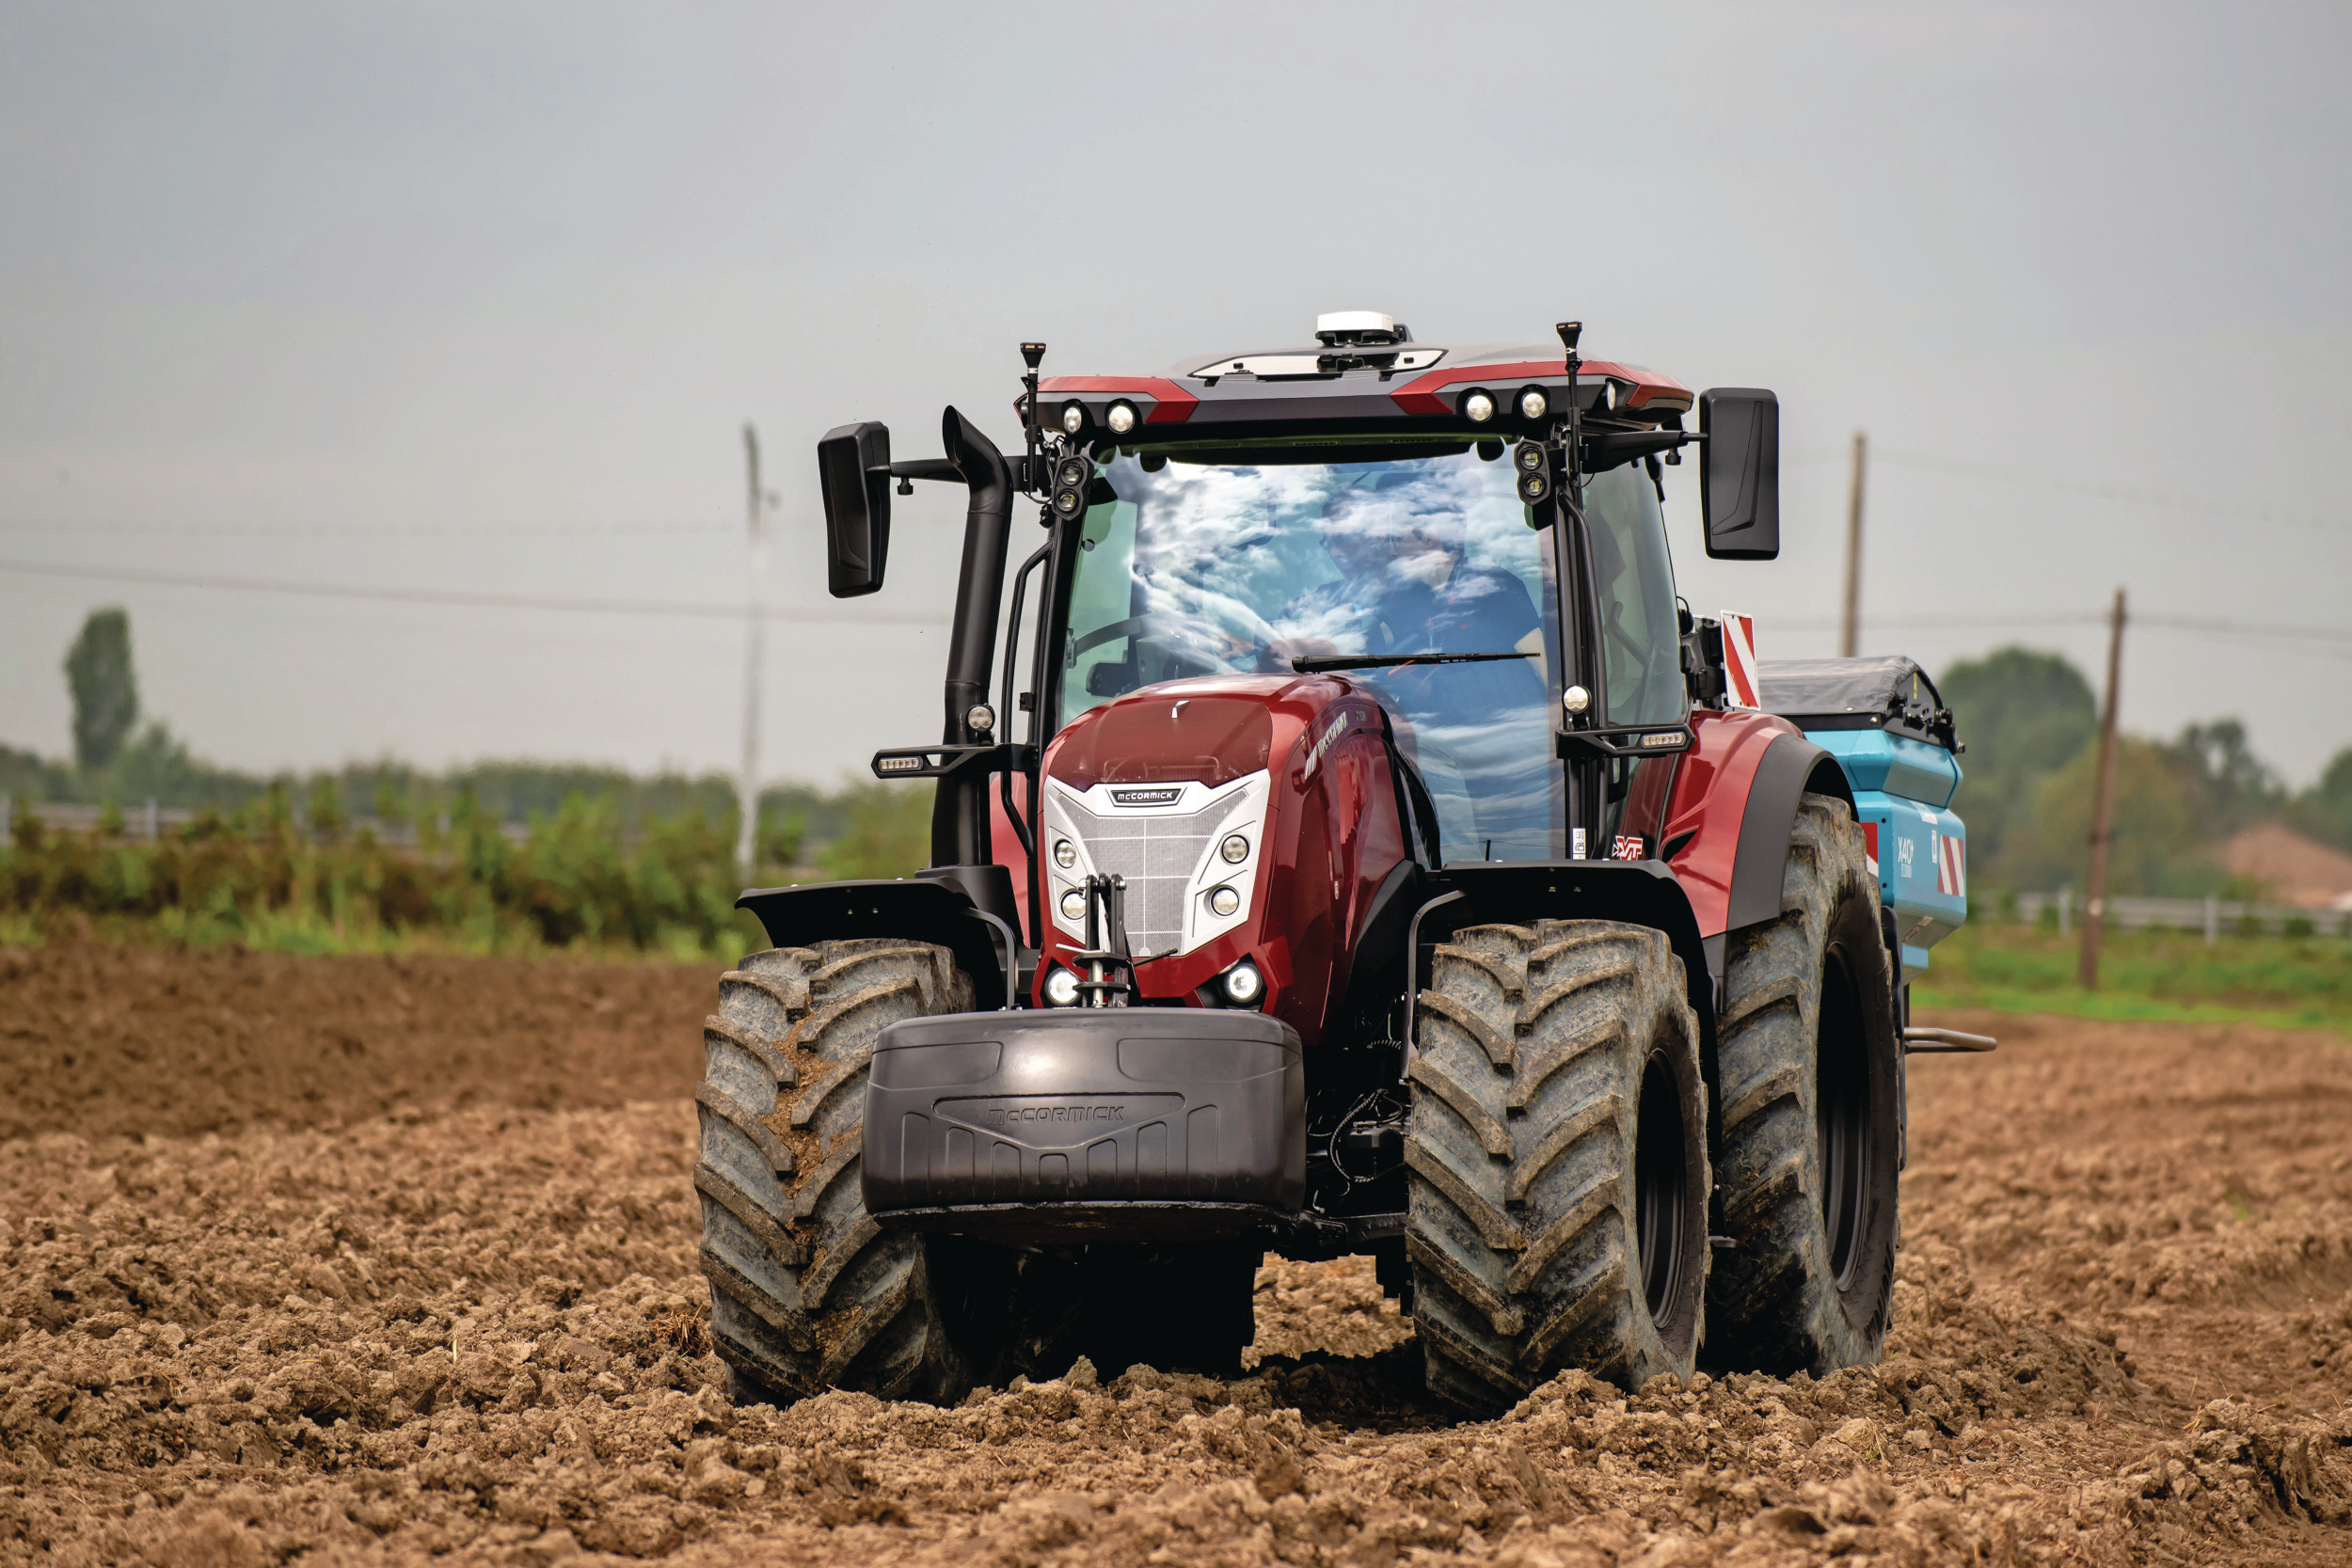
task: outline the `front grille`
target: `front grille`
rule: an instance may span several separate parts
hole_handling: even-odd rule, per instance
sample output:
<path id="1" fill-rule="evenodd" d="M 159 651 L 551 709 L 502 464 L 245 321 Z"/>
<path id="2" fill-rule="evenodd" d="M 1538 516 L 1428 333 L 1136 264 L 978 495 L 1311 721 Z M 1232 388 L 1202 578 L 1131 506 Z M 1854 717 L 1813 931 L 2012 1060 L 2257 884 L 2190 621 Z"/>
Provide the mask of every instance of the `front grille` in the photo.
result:
<path id="1" fill-rule="evenodd" d="M 1093 813 L 1065 799 L 1062 806 L 1098 872 L 1125 879 L 1125 913 L 1131 949 L 1139 954 L 1170 952 L 1183 946 L 1184 900 L 1216 827 L 1232 809 L 1230 798 L 1190 814 Z"/>

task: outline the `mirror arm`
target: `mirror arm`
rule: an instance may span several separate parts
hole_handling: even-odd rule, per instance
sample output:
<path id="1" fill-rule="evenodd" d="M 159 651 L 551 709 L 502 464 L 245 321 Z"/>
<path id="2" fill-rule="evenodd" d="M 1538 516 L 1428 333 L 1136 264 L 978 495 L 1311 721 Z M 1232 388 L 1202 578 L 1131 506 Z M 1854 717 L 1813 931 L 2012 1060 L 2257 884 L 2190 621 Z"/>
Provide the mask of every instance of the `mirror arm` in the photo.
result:
<path id="1" fill-rule="evenodd" d="M 967 483 L 965 477 L 953 459 L 894 460 L 885 470 L 878 468 L 872 471 L 884 472 L 898 482 L 898 494 L 912 495 L 912 482 L 917 480 L 959 483 Z M 1027 490 L 1028 462 L 1025 456 L 1013 455 L 1005 459 L 1014 490 Z"/>
<path id="2" fill-rule="evenodd" d="M 963 483 L 964 476 L 951 460 L 941 458 L 894 461 L 885 469 L 889 476 L 901 482 L 901 494 L 911 493 L 904 486 L 906 481 L 920 480 Z"/>

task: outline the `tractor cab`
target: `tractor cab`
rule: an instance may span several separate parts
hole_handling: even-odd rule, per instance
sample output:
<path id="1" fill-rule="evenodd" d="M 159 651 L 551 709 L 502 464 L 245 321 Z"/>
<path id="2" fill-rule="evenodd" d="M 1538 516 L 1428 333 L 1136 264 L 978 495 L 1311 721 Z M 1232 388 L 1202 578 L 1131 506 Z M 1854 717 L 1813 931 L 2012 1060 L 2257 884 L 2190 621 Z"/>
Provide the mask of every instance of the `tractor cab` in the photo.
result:
<path id="1" fill-rule="evenodd" d="M 1048 536 L 1018 572 L 1001 678 L 962 651 L 994 640 L 996 603 L 984 564 L 959 596 L 959 657 L 942 746 L 882 752 L 878 776 L 943 780 L 933 838 L 937 866 L 1003 865 L 1009 888 L 982 870 L 960 878 L 1024 948 L 1013 985 L 1046 974 L 1056 927 L 1084 925 L 1089 877 L 1115 879 L 1130 953 L 1161 954 L 1204 923 L 1179 920 L 1179 905 L 1217 890 L 1089 851 L 1082 835 L 1046 832 L 1057 801 L 1049 757 L 1057 740 L 1106 708 L 1178 681 L 1199 701 L 1221 682 L 1332 676 L 1376 705 L 1406 792 L 1405 836 L 1422 864 L 1647 857 L 1660 847 L 1665 776 L 1691 740 L 1692 665 L 1705 654 L 1676 594 L 1662 513 L 1662 467 L 1700 443 L 1710 554 L 1767 558 L 1777 551 L 1776 406 L 1770 393 L 1732 388 L 1705 397 L 1640 365 L 1581 357 L 1578 323 L 1561 326 L 1559 346 L 1423 343 L 1384 313 L 1353 310 L 1320 317 L 1313 345 L 1188 356 L 1158 376 L 1040 376 L 1035 362 L 1020 400 L 1025 451 L 1009 460 L 951 412 L 947 461 L 892 462 L 887 433 L 874 424 L 836 429 L 820 446 L 835 592 L 871 593 L 882 580 L 891 483 L 981 475 L 995 493 L 1026 492 Z M 1028 716 L 1018 742 L 997 733 L 999 707 Z M 1729 462 L 1711 456 L 1718 436 L 1734 445 Z M 1095 812 L 1138 809 L 1104 797 Z"/>

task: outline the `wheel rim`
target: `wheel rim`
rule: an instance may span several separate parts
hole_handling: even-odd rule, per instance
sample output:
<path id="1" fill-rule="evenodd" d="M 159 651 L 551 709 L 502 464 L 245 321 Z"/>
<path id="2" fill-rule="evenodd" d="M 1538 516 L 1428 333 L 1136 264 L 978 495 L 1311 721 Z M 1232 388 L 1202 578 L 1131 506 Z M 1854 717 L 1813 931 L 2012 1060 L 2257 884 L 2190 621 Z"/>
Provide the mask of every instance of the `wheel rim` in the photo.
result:
<path id="1" fill-rule="evenodd" d="M 1637 1112 L 1635 1164 L 1635 1217 L 1645 1296 L 1653 1322 L 1662 1323 L 1675 1307 L 1681 1284 L 1684 1226 L 1689 1180 L 1679 1095 L 1673 1070 L 1662 1054 L 1653 1054 L 1645 1065 Z"/>
<path id="2" fill-rule="evenodd" d="M 1818 1142 L 1821 1164 L 1821 1204 L 1832 1274 L 1840 1289 L 1849 1283 L 1860 1250 L 1870 1146 L 1870 1070 L 1851 968 L 1842 945 L 1833 945 L 1827 956 L 1818 1034 L 1816 1101 Z"/>

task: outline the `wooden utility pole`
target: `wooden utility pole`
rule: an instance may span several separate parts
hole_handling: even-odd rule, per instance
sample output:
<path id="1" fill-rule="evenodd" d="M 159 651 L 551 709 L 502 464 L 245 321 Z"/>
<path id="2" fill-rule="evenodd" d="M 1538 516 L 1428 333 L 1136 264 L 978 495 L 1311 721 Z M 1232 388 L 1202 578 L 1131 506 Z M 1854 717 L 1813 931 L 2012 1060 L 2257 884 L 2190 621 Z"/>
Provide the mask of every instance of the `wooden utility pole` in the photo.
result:
<path id="1" fill-rule="evenodd" d="M 760 473 L 760 451 L 755 429 L 747 421 L 743 430 L 747 469 L 747 520 L 750 546 L 750 568 L 748 572 L 747 656 L 742 757 L 739 784 L 739 832 L 736 857 L 741 880 L 748 887 L 755 874 L 756 837 L 758 816 L 758 760 L 762 668 L 764 661 L 764 623 L 758 603 L 759 573 L 765 558 L 765 500 Z"/>
<path id="2" fill-rule="evenodd" d="M 2090 836 L 2086 911 L 2079 954 L 2078 981 L 2085 990 L 2096 990 L 2098 983 L 2102 933 L 2112 825 L 2115 759 L 2120 688 L 2121 651 L 2126 616 L 2124 590 L 2117 589 L 2111 614 L 2105 705 L 2101 732 Z"/>
<path id="3" fill-rule="evenodd" d="M 1863 519 L 1867 438 L 1858 430 L 1853 436 L 1840 645 L 1840 657 L 1853 657 L 1857 656 Z"/>

